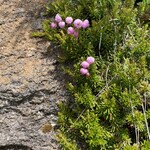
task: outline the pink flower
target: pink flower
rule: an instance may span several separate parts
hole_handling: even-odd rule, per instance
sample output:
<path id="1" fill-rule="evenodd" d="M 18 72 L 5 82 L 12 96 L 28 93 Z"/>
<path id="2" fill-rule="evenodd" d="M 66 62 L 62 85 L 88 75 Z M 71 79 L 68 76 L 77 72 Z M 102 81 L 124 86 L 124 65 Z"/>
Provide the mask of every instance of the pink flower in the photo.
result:
<path id="1" fill-rule="evenodd" d="M 57 24 L 53 22 L 50 24 L 51 28 L 53 28 L 53 29 L 57 27 Z"/>
<path id="2" fill-rule="evenodd" d="M 64 28 L 65 26 L 65 22 L 61 21 L 62 22 L 58 22 L 60 23 L 58 24 L 60 28 Z"/>
<path id="3" fill-rule="evenodd" d="M 69 35 L 74 34 L 74 28 L 72 27 L 68 27 L 67 32 Z"/>
<path id="4" fill-rule="evenodd" d="M 82 21 L 80 19 L 76 19 L 74 22 L 74 26 L 78 29 L 80 29 L 82 26 Z"/>
<path id="5" fill-rule="evenodd" d="M 78 33 L 79 35 L 78 31 L 74 31 L 74 37 L 77 38 L 78 38 Z"/>
<path id="6" fill-rule="evenodd" d="M 95 59 L 91 56 L 89 57 L 88 57 L 86 61 L 90 64 L 94 63 Z"/>
<path id="7" fill-rule="evenodd" d="M 84 68 L 88 68 L 89 67 L 89 63 L 85 61 L 84 60 L 81 64 L 82 67 Z"/>
<path id="8" fill-rule="evenodd" d="M 56 23 L 57 21 L 58 23 L 62 21 L 62 19 L 60 15 L 58 14 L 56 14 L 55 19 Z"/>
<path id="9" fill-rule="evenodd" d="M 87 19 L 82 22 L 82 26 L 84 29 L 88 27 L 89 27 L 89 21 Z"/>
<path id="10" fill-rule="evenodd" d="M 73 18 L 71 17 L 67 17 L 65 20 L 67 24 L 71 24 L 73 22 Z"/>
<path id="11" fill-rule="evenodd" d="M 80 71 L 81 74 L 84 75 L 88 73 L 88 70 L 84 68 L 81 68 Z"/>

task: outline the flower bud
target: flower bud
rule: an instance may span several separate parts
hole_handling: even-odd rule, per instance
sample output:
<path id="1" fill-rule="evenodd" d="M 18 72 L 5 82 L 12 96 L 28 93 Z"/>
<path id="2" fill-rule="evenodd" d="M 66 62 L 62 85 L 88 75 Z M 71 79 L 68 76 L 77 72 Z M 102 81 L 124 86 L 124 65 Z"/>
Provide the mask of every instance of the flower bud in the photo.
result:
<path id="1" fill-rule="evenodd" d="M 78 38 L 78 33 L 79 35 L 78 31 L 75 31 L 74 33 L 74 37 L 77 38 Z"/>
<path id="2" fill-rule="evenodd" d="M 90 76 L 89 71 L 86 75 L 86 77 L 89 77 Z"/>

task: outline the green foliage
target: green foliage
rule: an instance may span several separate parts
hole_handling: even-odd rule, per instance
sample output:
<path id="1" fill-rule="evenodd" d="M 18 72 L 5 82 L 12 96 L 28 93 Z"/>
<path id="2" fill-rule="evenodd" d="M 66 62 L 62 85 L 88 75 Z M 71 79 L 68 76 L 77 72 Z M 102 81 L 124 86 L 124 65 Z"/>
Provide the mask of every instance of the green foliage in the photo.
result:
<path id="1" fill-rule="evenodd" d="M 70 94 L 70 100 L 64 104 L 60 103 L 60 109 L 58 123 L 60 127 L 57 138 L 64 150 L 88 149 L 93 150 L 114 149 L 119 150 L 123 149 L 125 150 L 136 149 L 148 150 L 150 146 L 149 137 L 150 139 L 148 123 L 150 124 L 150 97 L 150 42 L 148 24 L 140 23 L 139 14 L 144 12 L 148 6 L 146 1 L 140 4 L 139 8 L 134 8 L 134 0 L 126 0 L 122 2 L 118 0 L 56 0 L 47 6 L 47 15 L 52 16 L 58 13 L 64 18 L 71 15 L 73 18 L 88 19 L 90 22 L 90 27 L 86 29 L 80 29 L 78 39 L 68 35 L 66 29 L 54 29 L 50 28 L 51 19 L 47 19 L 43 24 L 43 32 L 38 35 L 44 37 L 61 47 L 60 49 L 63 53 L 62 59 L 66 66 L 64 70 L 69 77 L 67 87 Z M 95 63 L 91 65 L 89 69 L 90 77 L 80 75 L 79 71 L 81 62 L 89 56 L 95 57 Z M 36 36 L 39 34 L 33 34 Z"/>
<path id="2" fill-rule="evenodd" d="M 64 150 L 77 150 L 77 147 L 75 141 L 72 141 L 66 137 L 67 136 L 62 133 L 63 132 L 58 131 L 58 135 L 57 138 L 60 143 L 64 148 L 61 149 Z M 61 139 L 61 140 L 60 141 L 60 139 Z"/>

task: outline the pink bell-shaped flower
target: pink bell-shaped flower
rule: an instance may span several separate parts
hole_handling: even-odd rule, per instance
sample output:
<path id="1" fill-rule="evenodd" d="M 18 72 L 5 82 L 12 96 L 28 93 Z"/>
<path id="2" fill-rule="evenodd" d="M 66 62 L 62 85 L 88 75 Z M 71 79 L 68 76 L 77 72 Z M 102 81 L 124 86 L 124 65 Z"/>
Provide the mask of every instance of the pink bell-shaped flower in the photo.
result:
<path id="1" fill-rule="evenodd" d="M 88 68 L 89 67 L 89 63 L 85 61 L 84 60 L 81 64 L 82 67 L 84 68 Z"/>
<path id="2" fill-rule="evenodd" d="M 91 55 L 90 57 L 88 57 L 86 61 L 90 64 L 93 64 L 95 60 Z"/>
<path id="3" fill-rule="evenodd" d="M 80 71 L 81 74 L 84 75 L 88 73 L 88 70 L 84 68 L 81 68 Z"/>
<path id="4" fill-rule="evenodd" d="M 57 21 L 58 23 L 62 21 L 62 19 L 60 15 L 58 14 L 56 14 L 55 19 L 56 23 Z"/>
<path id="5" fill-rule="evenodd" d="M 53 22 L 50 24 L 50 27 L 54 29 L 55 28 L 57 27 L 57 24 Z"/>
<path id="6" fill-rule="evenodd" d="M 74 28 L 72 27 L 68 27 L 67 32 L 69 35 L 75 34 L 74 33 Z"/>
<path id="7" fill-rule="evenodd" d="M 73 18 L 71 17 L 66 17 L 66 19 L 65 20 L 67 24 L 71 24 L 73 22 Z"/>
<path id="8" fill-rule="evenodd" d="M 82 26 L 82 21 L 80 19 L 76 19 L 74 22 L 74 27 L 77 27 L 75 28 L 80 29 Z"/>
<path id="9" fill-rule="evenodd" d="M 89 27 L 89 21 L 87 19 L 82 22 L 82 26 L 84 29 L 88 27 Z"/>
<path id="10" fill-rule="evenodd" d="M 58 23 L 58 24 L 60 28 L 64 28 L 65 26 L 65 22 L 62 21 Z"/>

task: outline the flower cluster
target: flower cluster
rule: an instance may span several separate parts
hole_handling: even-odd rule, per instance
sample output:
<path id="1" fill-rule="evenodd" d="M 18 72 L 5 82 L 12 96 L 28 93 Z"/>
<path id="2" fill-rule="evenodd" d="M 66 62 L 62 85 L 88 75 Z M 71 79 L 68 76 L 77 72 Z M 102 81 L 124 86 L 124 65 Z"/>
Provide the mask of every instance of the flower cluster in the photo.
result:
<path id="1" fill-rule="evenodd" d="M 92 64 L 93 64 L 95 60 L 92 56 L 88 56 L 90 57 L 87 57 L 86 61 L 84 61 L 81 63 L 82 69 L 81 67 L 80 72 L 82 75 L 86 75 L 86 77 L 89 77 L 90 75 L 88 71 L 88 67 Z"/>
<path id="2" fill-rule="evenodd" d="M 59 27 L 63 29 L 66 25 L 67 29 L 67 31 L 68 35 L 72 35 L 76 38 L 78 37 L 79 29 L 81 28 L 86 29 L 90 25 L 88 20 L 87 19 L 83 21 L 79 19 L 72 20 L 74 19 L 71 17 L 66 17 L 64 22 L 63 20 L 59 14 L 56 14 L 55 19 L 55 21 L 50 24 L 51 28 L 55 29 L 55 28 Z"/>

